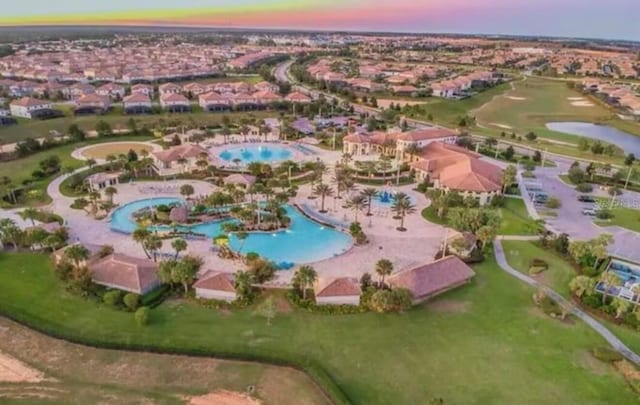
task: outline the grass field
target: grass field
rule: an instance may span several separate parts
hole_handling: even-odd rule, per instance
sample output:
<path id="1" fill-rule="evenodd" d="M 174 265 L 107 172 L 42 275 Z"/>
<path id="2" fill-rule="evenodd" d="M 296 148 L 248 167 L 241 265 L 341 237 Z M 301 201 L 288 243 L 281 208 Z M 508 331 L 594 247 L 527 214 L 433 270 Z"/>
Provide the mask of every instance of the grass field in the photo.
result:
<path id="1" fill-rule="evenodd" d="M 517 270 L 528 275 L 529 262 L 534 258 L 541 258 L 549 263 L 549 269 L 535 277 L 541 283 L 548 286 L 556 291 L 566 298 L 570 298 L 570 290 L 568 284 L 572 278 L 576 276 L 576 272 L 569 263 L 562 258 L 553 253 L 543 249 L 533 242 L 527 241 L 502 241 L 508 263 Z M 637 353 L 640 352 L 640 333 L 627 327 L 614 324 L 603 319 L 599 320 L 604 324 L 620 338 L 626 344 Z"/>
<path id="2" fill-rule="evenodd" d="M 143 328 L 137 327 L 131 314 L 112 310 L 70 295 L 62 289 L 49 269 L 49 258 L 30 254 L 2 254 L 0 258 L 0 282 L 4 291 L 0 298 L 0 310 L 31 324 L 73 337 L 89 339 L 99 342 L 142 344 L 165 350 L 193 349 L 212 352 L 278 358 L 318 365 L 328 373 L 354 404 L 416 404 L 432 397 L 443 397 L 446 404 L 538 404 L 542 403 L 589 404 L 632 403 L 638 400 L 619 375 L 603 364 L 595 362 L 587 351 L 605 342 L 582 323 L 564 324 L 543 315 L 531 304 L 531 289 L 497 269 L 492 260 L 476 267 L 477 277 L 473 283 L 400 315 L 363 314 L 359 315 L 329 316 L 294 310 L 279 313 L 270 326 L 251 309 L 220 312 L 178 301 L 167 302 L 152 311 L 151 324 Z"/>
<path id="3" fill-rule="evenodd" d="M 85 404 L 92 403 L 128 404 L 137 403 L 171 404 L 182 403 L 180 397 L 198 396 L 223 390 L 245 393 L 250 385 L 255 387 L 254 395 L 265 404 L 314 405 L 328 405 L 330 401 L 305 373 L 293 369 L 256 363 L 97 349 L 69 343 L 43 335 L 0 317 L 0 353 L 13 357 L 44 373 L 46 378 L 56 380 L 37 383 L 12 384 L 0 382 L 0 396 L 3 402 L 22 397 L 38 399 L 43 403 Z M 44 394 L 49 398 L 38 398 Z"/>
<path id="4" fill-rule="evenodd" d="M 505 207 L 497 209 L 502 219 L 501 225 L 498 231 L 500 235 L 536 235 L 535 222 L 529 216 L 523 201 L 520 199 L 507 197 L 505 200 Z M 430 222 L 442 225 L 447 225 L 447 218 L 438 218 L 437 212 L 432 206 L 425 208 L 422 212 L 422 216 Z"/>
<path id="5" fill-rule="evenodd" d="M 85 116 L 75 117 L 69 114 L 63 117 L 44 121 L 20 119 L 17 125 L 0 127 L 0 144 L 16 142 L 28 137 L 37 138 L 51 136 L 50 131 L 56 131 L 60 133 L 66 133 L 70 125 L 74 123 L 86 131 L 92 131 L 98 121 L 103 120 L 109 123 L 113 129 L 127 129 L 127 122 L 133 117 L 115 112 L 101 116 Z M 278 116 L 276 112 L 269 111 L 219 113 L 210 113 L 201 111 L 186 114 L 158 114 L 133 116 L 139 127 L 147 126 L 152 129 L 163 122 L 163 126 L 187 124 L 194 126 L 203 126 L 220 124 L 223 116 L 227 116 L 233 121 L 238 120 L 243 117 L 250 117 L 261 118 Z"/>
<path id="6" fill-rule="evenodd" d="M 535 132 L 538 136 L 564 142 L 577 143 L 579 136 L 548 130 L 546 126 L 547 122 L 566 121 L 580 121 L 607 124 L 627 132 L 640 135 L 640 125 L 618 119 L 614 112 L 592 100 L 593 107 L 580 107 L 573 105 L 574 101 L 569 98 L 585 97 L 580 93 L 568 88 L 564 82 L 533 77 L 528 77 L 524 80 L 514 82 L 514 90 L 508 92 L 485 105 L 475 113 L 478 123 L 491 128 L 498 132 L 505 130 L 495 124 L 513 128 L 518 134 L 524 134 L 530 131 Z M 506 132 L 512 131 L 506 128 Z"/>
<path id="7" fill-rule="evenodd" d="M 107 142 L 122 141 L 145 141 L 153 138 L 138 136 L 119 136 L 117 137 L 92 139 L 79 143 L 64 145 L 34 154 L 24 158 L 3 162 L 0 163 L 0 177 L 5 176 L 9 177 L 12 181 L 14 185 L 20 185 L 23 181 L 31 179 L 32 172 L 37 169 L 40 161 L 52 156 L 58 156 L 61 161 L 61 167 L 64 168 L 76 169 L 85 165 L 84 161 L 77 160 L 71 157 L 71 152 L 75 149 L 83 146 Z M 33 182 L 34 189 L 44 191 L 53 178 L 50 177 Z M 45 204 L 51 201 L 47 196 L 40 204 Z"/>
<path id="8" fill-rule="evenodd" d="M 614 203 L 614 207 L 610 211 L 613 215 L 613 219 L 602 221 L 594 221 L 597 225 L 606 226 L 619 226 L 636 232 L 640 232 L 640 210 L 630 208 L 622 207 Z M 599 199 L 600 206 L 609 208 L 611 199 L 609 198 L 601 198 Z"/>
<path id="9" fill-rule="evenodd" d="M 100 159 L 105 159 L 109 155 L 117 156 L 120 154 L 126 154 L 129 150 L 133 150 L 138 154 L 145 150 L 150 153 L 153 149 L 148 145 L 132 142 L 117 142 L 119 143 L 100 144 L 93 146 L 82 151 L 82 155 L 87 158 Z"/>

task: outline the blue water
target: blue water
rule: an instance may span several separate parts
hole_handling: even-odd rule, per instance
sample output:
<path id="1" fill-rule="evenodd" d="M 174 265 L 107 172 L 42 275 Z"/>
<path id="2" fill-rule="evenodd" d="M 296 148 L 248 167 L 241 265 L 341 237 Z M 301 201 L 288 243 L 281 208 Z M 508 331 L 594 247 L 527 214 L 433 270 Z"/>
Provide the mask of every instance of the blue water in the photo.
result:
<path id="1" fill-rule="evenodd" d="M 231 148 L 225 150 L 218 155 L 223 161 L 232 162 L 236 159 L 240 159 L 242 164 L 246 164 L 254 162 L 262 162 L 269 163 L 279 161 L 287 160 L 292 157 L 292 153 L 287 147 L 273 146 L 261 146 L 254 145 L 250 146 L 246 146 Z"/>
<path id="2" fill-rule="evenodd" d="M 351 238 L 346 234 L 324 226 L 309 219 L 292 207 L 287 205 L 285 209 L 292 222 L 289 229 L 271 233 L 250 233 L 244 242 L 240 241 L 232 234 L 230 238 L 230 247 L 237 251 L 242 247 L 241 253 L 254 252 L 277 263 L 308 263 L 327 259 L 345 252 L 351 247 Z M 116 231 L 127 233 L 131 233 L 138 227 L 131 218 L 132 213 L 146 207 L 168 204 L 182 201 L 177 198 L 154 198 L 134 202 L 118 208 L 111 214 L 111 228 Z M 212 238 L 222 233 L 222 224 L 231 220 L 200 224 L 183 228 Z"/>
<path id="3" fill-rule="evenodd" d="M 584 137 L 608 142 L 617 146 L 622 149 L 625 153 L 632 153 L 640 157 L 640 137 L 619 130 L 610 126 L 581 122 L 554 122 L 547 123 L 546 127 L 550 130 L 567 133 Z"/>
<path id="4" fill-rule="evenodd" d="M 394 193 L 388 191 L 383 190 L 372 200 L 372 204 L 374 207 L 389 208 L 393 205 L 394 201 L 395 203 Z M 414 198 L 409 195 L 410 202 L 414 202 Z"/>

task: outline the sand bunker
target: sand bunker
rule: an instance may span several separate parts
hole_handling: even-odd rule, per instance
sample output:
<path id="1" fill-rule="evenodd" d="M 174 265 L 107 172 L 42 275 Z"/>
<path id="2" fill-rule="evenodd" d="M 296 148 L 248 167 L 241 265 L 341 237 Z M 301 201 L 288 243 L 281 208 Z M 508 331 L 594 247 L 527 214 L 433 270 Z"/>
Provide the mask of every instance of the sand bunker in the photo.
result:
<path id="1" fill-rule="evenodd" d="M 582 97 L 568 97 L 567 100 L 572 101 L 581 101 L 585 99 Z"/>
<path id="2" fill-rule="evenodd" d="M 593 107 L 594 105 L 594 104 L 588 101 L 574 101 L 570 103 L 572 104 L 571 105 L 575 107 Z"/>
<path id="3" fill-rule="evenodd" d="M 25 383 L 35 383 L 43 381 L 45 379 L 43 373 L 28 366 L 16 359 L 1 352 L 0 353 L 0 382 Z"/>
<path id="4" fill-rule="evenodd" d="M 493 123 L 489 124 L 503 129 L 512 129 L 512 127 L 508 125 L 504 124 L 496 123 Z"/>
<path id="5" fill-rule="evenodd" d="M 527 99 L 524 97 L 511 96 L 507 96 L 505 97 L 511 100 L 522 101 Z"/>
<path id="6" fill-rule="evenodd" d="M 245 394 L 223 390 L 197 397 L 192 397 L 188 400 L 190 405 L 260 405 L 261 402 Z"/>

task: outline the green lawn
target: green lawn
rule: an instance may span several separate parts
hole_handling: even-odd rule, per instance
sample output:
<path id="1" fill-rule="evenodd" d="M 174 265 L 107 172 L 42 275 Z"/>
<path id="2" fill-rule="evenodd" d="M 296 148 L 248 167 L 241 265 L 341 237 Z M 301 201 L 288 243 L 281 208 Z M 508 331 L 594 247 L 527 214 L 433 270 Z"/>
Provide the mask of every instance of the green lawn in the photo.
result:
<path id="1" fill-rule="evenodd" d="M 144 345 L 161 350 L 196 350 L 203 353 L 240 354 L 257 358 L 283 359 L 321 368 L 334 380 L 353 404 L 418 404 L 431 397 L 443 397 L 447 404 L 537 404 L 545 403 L 588 404 L 632 403 L 638 400 L 619 374 L 592 359 L 588 351 L 605 342 L 582 323 L 567 325 L 540 314 L 532 305 L 530 288 L 500 271 L 491 260 L 476 267 L 477 277 L 471 284 L 443 296 L 431 304 L 418 307 L 404 314 L 328 316 L 299 311 L 278 314 L 270 327 L 250 309 L 228 312 L 220 312 L 186 303 L 168 302 L 152 311 L 152 324 L 145 328 L 137 327 L 131 314 L 117 311 L 84 301 L 63 291 L 50 270 L 48 257 L 30 254 L 2 254 L 0 258 L 0 284 L 4 288 L 0 298 L 0 311 L 40 328 L 48 329 L 69 337 L 87 339 L 103 343 Z"/>
<path id="2" fill-rule="evenodd" d="M 614 203 L 614 207 L 610 210 L 613 215 L 613 219 L 602 221 L 593 221 L 597 224 L 603 226 L 619 226 L 636 232 L 640 232 L 640 210 L 630 208 L 622 207 Z M 611 198 L 599 198 L 600 205 L 607 208 L 610 206 Z"/>
<path id="3" fill-rule="evenodd" d="M 502 241 L 502 243 L 508 263 L 517 270 L 528 275 L 529 262 L 534 258 L 540 258 L 546 261 L 549 265 L 549 269 L 534 278 L 540 282 L 548 286 L 566 298 L 570 298 L 569 282 L 576 276 L 576 272 L 568 262 L 557 255 L 542 248 L 533 242 L 527 241 Z M 624 326 L 620 326 L 602 319 L 600 320 L 632 349 L 636 352 L 640 352 L 640 333 Z"/>
<path id="4" fill-rule="evenodd" d="M 57 131 L 61 133 L 66 133 L 70 125 L 74 123 L 78 124 L 82 129 L 87 131 L 94 130 L 96 123 L 100 120 L 106 121 L 115 129 L 126 129 L 128 121 L 132 116 L 121 114 L 118 110 L 102 116 L 86 116 L 74 117 L 69 113 L 64 117 L 44 121 L 20 119 L 17 125 L 0 127 L 0 144 L 15 142 L 22 140 L 27 137 L 37 138 L 50 136 L 50 131 Z M 250 117 L 261 118 L 277 116 L 277 112 L 271 111 L 220 113 L 211 113 L 199 111 L 194 113 L 176 114 L 158 114 L 133 116 L 139 127 L 146 126 L 153 128 L 161 124 L 162 126 L 188 124 L 192 126 L 202 126 L 213 125 L 221 123 L 222 117 L 226 115 L 233 121 L 238 120 L 242 117 Z"/>
<path id="5" fill-rule="evenodd" d="M 84 161 L 80 161 L 71 157 L 71 154 L 74 149 L 87 145 L 107 142 L 122 141 L 145 141 L 153 138 L 141 136 L 119 136 L 110 138 L 97 138 L 88 140 L 80 143 L 68 144 L 34 154 L 24 158 L 3 162 L 0 163 L 0 177 L 5 176 L 9 177 L 12 181 L 14 185 L 20 185 L 26 180 L 30 180 L 33 171 L 37 169 L 40 161 L 52 156 L 58 156 L 61 161 L 61 167 L 75 169 L 84 166 Z M 34 182 L 32 184 L 36 190 L 44 191 L 53 178 L 46 178 Z M 48 197 L 40 203 L 47 203 L 51 201 Z"/>
<path id="6" fill-rule="evenodd" d="M 587 98 L 580 93 L 567 87 L 565 82 L 550 80 L 534 77 L 527 77 L 526 80 L 514 82 L 515 90 L 506 93 L 504 97 L 498 97 L 477 112 L 477 119 L 484 124 L 501 124 L 510 126 L 522 134 L 533 131 L 539 136 L 566 142 L 576 142 L 579 137 L 546 129 L 546 123 L 556 121 L 581 121 L 601 123 L 616 126 L 620 125 L 623 130 L 640 135 L 640 125 L 626 122 L 616 117 L 614 113 L 600 104 Z M 568 98 L 585 97 L 585 101 L 593 102 L 594 107 L 580 107 L 572 105 L 572 101 Z M 509 97 L 520 98 L 525 100 L 515 100 Z"/>
<path id="7" fill-rule="evenodd" d="M 504 207 L 497 209 L 502 219 L 501 225 L 498 231 L 499 235 L 533 235 L 537 234 L 534 221 L 529 216 L 523 201 L 519 198 L 506 197 Z M 430 222 L 441 225 L 447 225 L 447 218 L 439 218 L 435 209 L 431 206 L 426 208 L 422 212 L 423 218 Z"/>

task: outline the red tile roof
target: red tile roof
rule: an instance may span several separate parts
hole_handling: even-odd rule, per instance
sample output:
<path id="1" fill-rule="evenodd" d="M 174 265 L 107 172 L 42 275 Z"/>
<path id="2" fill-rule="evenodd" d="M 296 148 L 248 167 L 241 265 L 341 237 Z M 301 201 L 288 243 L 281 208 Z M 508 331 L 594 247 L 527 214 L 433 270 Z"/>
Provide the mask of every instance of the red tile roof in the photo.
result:
<path id="1" fill-rule="evenodd" d="M 328 297 L 351 296 L 359 296 L 361 292 L 360 284 L 356 278 L 344 277 L 339 278 L 335 278 L 319 280 L 314 287 L 315 295 L 317 297 Z"/>
<path id="2" fill-rule="evenodd" d="M 231 292 L 235 293 L 235 289 L 233 285 L 233 274 L 224 272 L 209 270 L 201 277 L 198 280 L 194 285 L 194 288 L 201 289 L 220 291 Z"/>
<path id="3" fill-rule="evenodd" d="M 405 288 L 412 292 L 414 299 L 418 300 L 430 297 L 446 291 L 468 281 L 475 276 L 474 271 L 460 259 L 456 256 L 448 256 L 439 260 L 399 272 L 391 275 L 388 280 L 391 285 L 396 288 Z"/>
<path id="4" fill-rule="evenodd" d="M 147 292 L 159 283 L 156 273 L 157 269 L 156 263 L 150 260 L 130 257 L 122 254 L 114 253 L 100 260 L 93 262 L 89 266 L 93 281 L 98 284 L 120 289 L 141 294 Z"/>

